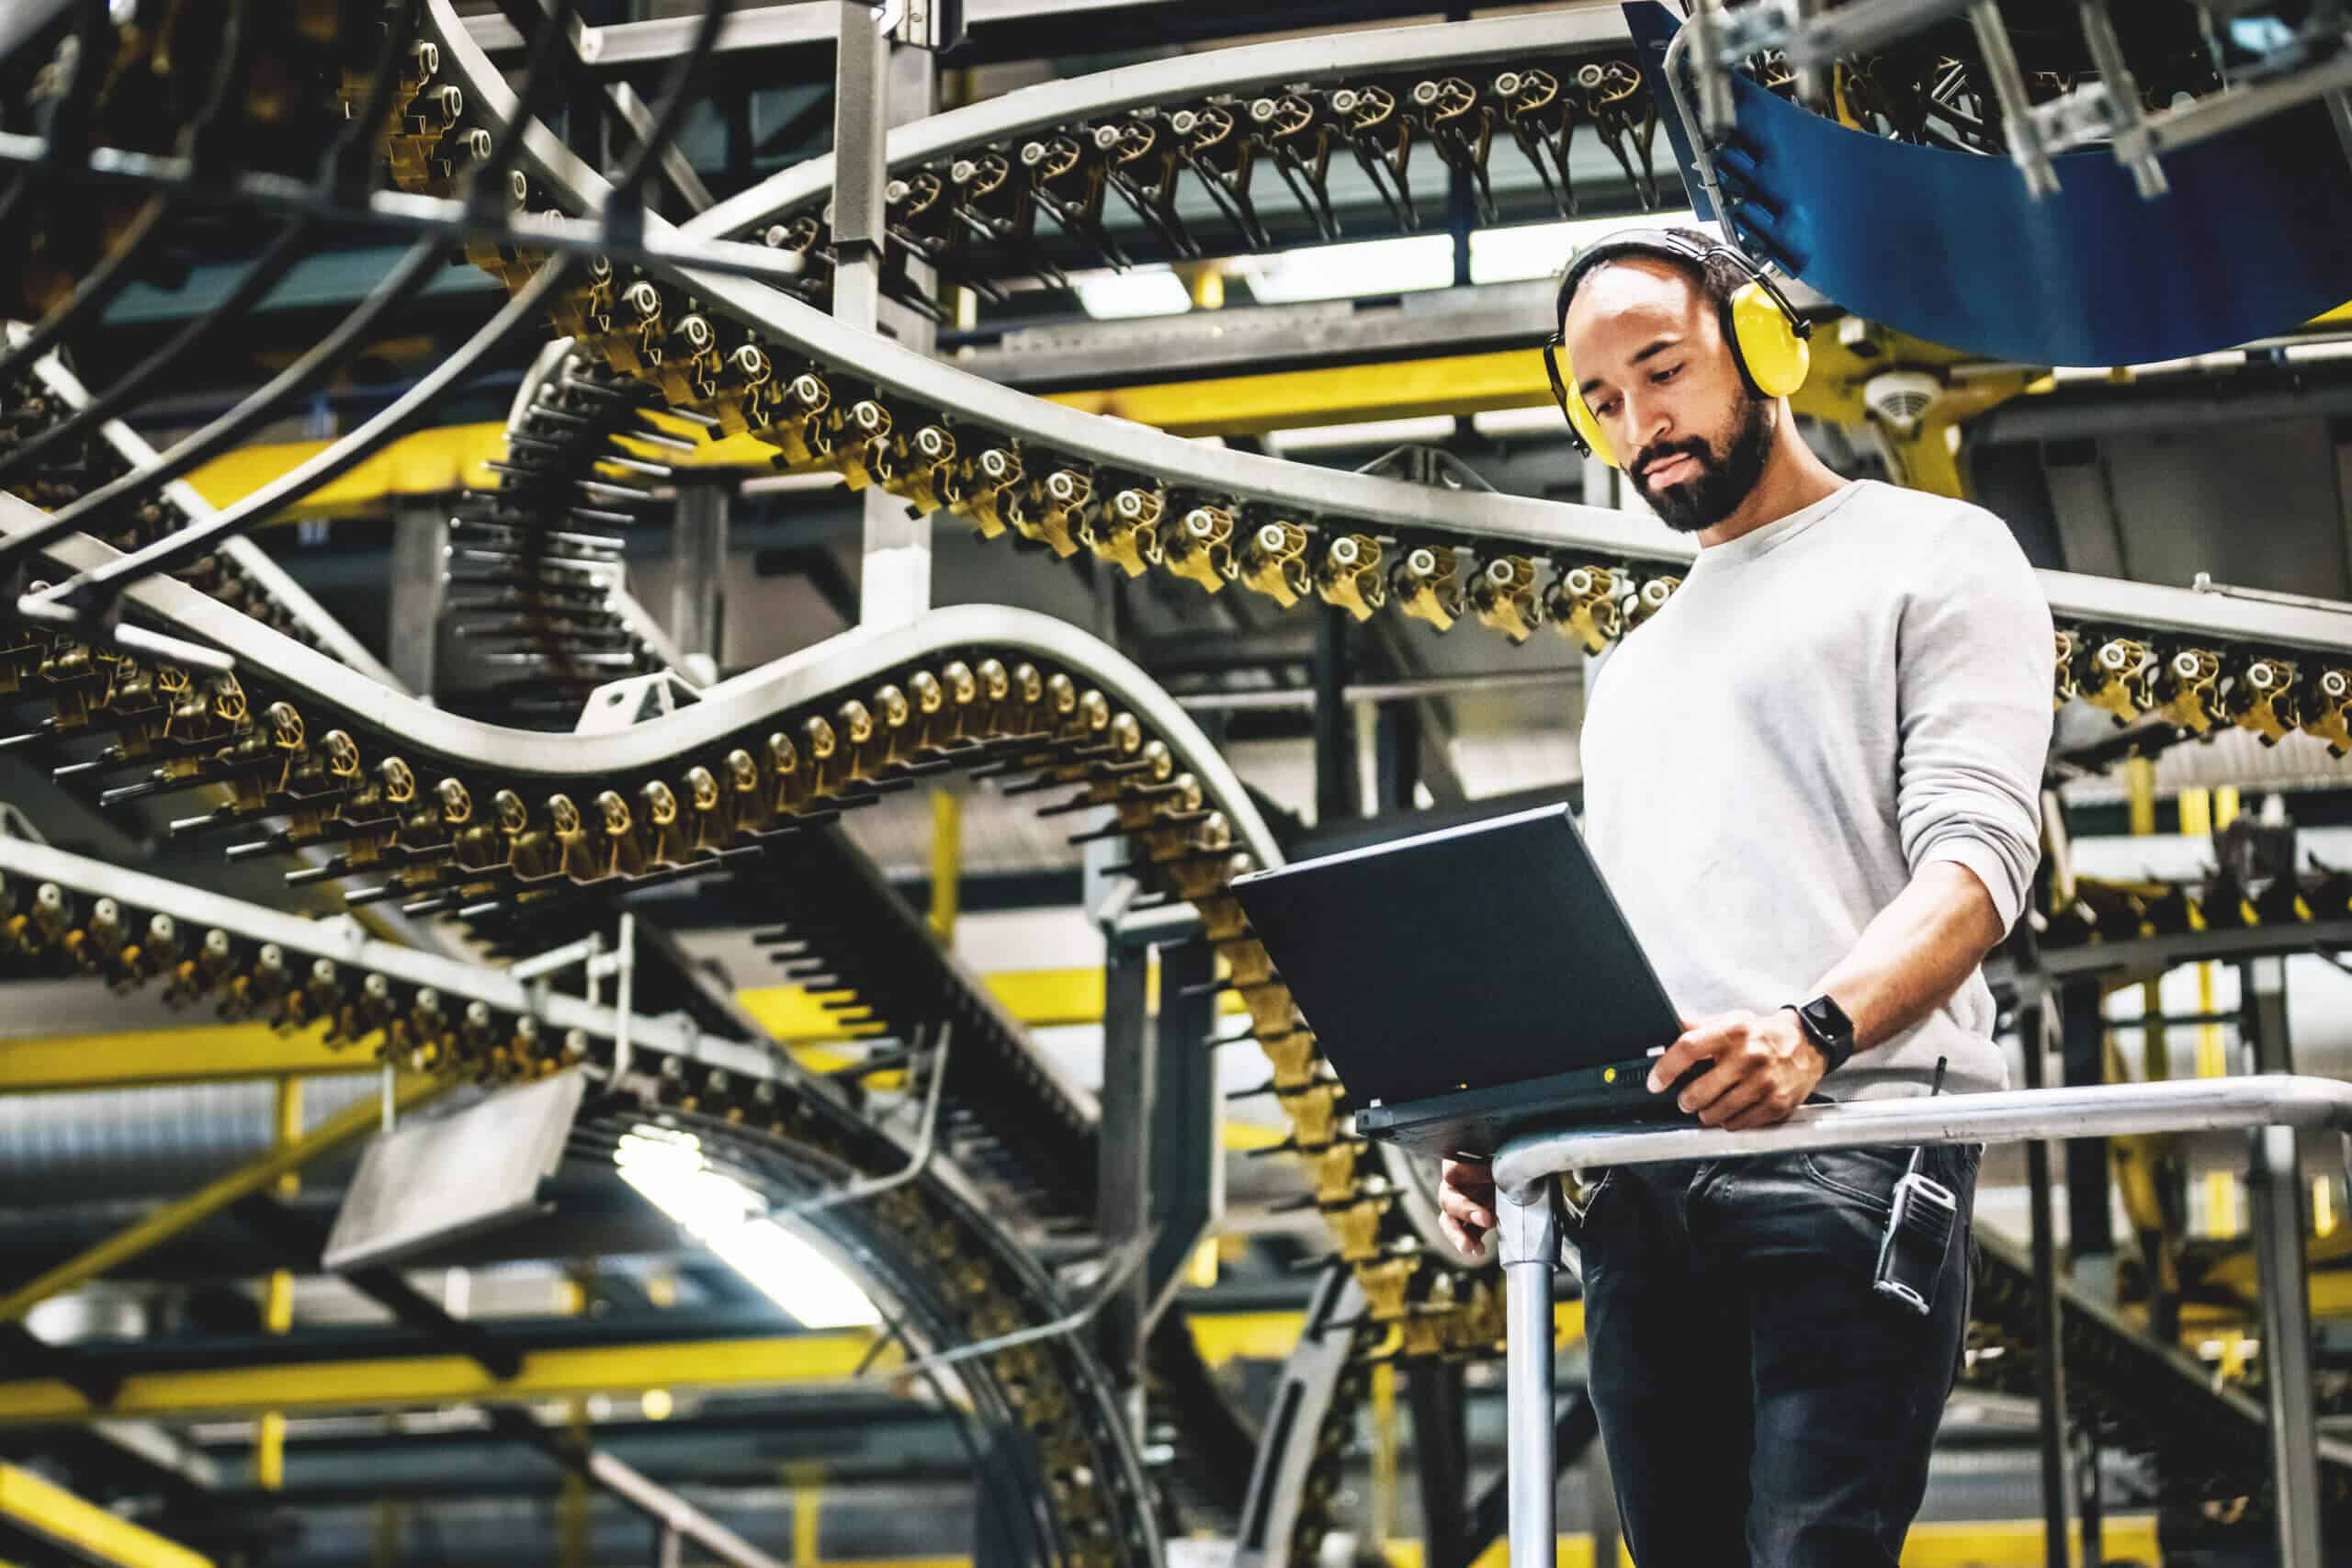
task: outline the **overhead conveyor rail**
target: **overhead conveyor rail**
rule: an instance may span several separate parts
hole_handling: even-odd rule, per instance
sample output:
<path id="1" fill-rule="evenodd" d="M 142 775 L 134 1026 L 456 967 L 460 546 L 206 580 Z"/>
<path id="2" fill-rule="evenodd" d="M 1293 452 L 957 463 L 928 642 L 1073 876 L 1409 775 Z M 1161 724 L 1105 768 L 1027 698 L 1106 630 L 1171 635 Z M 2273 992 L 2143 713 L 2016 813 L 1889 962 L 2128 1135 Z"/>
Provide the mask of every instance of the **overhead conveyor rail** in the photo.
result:
<path id="1" fill-rule="evenodd" d="M 2157 1133 L 2254 1129 L 2254 1185 L 2263 1200 L 2256 1228 L 2276 1537 L 2285 1568 L 2320 1568 L 2323 1474 L 2332 1498 L 2352 1483 L 2352 1447 L 2319 1438 L 2312 1400 L 2311 1327 L 2297 1145 L 2301 1129 L 2352 1135 L 2352 1084 L 2308 1077 L 2268 1075 L 2229 1079 L 2109 1085 L 1860 1101 L 1800 1109 L 1780 1126 L 1754 1131 L 1651 1127 L 1534 1131 L 1510 1139 L 1494 1160 L 1501 1261 L 1507 1281 L 1511 1568 L 1550 1564 L 1555 1529 L 1552 1405 L 1554 1276 L 1562 1235 L 1553 1179 L 1563 1172 L 1669 1161 L 1739 1158 L 1857 1147 L 2009 1142 Z M 2253 1413 L 2243 1396 L 2215 1396 L 2214 1412 L 2241 1422 Z M 2173 1375 L 2202 1382 L 2202 1373 L 2172 1353 Z"/>

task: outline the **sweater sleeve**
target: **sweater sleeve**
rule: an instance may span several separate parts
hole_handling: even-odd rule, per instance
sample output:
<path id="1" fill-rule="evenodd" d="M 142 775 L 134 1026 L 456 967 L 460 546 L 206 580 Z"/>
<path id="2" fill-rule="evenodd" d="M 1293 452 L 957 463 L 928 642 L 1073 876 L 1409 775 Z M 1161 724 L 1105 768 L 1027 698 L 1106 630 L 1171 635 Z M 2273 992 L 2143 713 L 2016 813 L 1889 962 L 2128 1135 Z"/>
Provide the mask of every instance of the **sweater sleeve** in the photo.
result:
<path id="1" fill-rule="evenodd" d="M 1896 817 L 1905 856 L 1914 874 L 1928 863 L 1946 860 L 1964 865 L 1984 884 L 2006 932 L 2025 908 L 2039 855 L 2041 788 L 2052 728 L 2052 621 L 2037 579 L 2015 539 L 1996 517 L 1972 508 L 1949 525 L 1939 547 L 1920 553 L 1918 572 L 1904 603 L 1898 642 L 1899 752 Z"/>

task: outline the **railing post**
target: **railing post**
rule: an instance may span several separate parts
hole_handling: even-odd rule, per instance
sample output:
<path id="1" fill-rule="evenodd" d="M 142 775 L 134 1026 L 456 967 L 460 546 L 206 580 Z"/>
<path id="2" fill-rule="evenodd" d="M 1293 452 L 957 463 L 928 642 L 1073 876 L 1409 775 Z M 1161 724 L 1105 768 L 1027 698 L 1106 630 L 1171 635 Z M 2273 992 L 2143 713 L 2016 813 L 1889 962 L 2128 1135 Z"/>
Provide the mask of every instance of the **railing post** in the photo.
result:
<path id="1" fill-rule="evenodd" d="M 1553 1284 L 1560 1235 L 1552 1199 L 1555 1184 L 1548 1178 L 1517 1190 L 1498 1190 L 1500 1259 L 1507 1285 L 1507 1362 L 1509 1502 L 1509 1560 L 1510 1568 L 1553 1568 L 1556 1541 L 1554 1401 Z"/>
<path id="2" fill-rule="evenodd" d="M 2297 1133 L 2291 1126 L 2258 1128 L 2251 1139 L 2250 1185 L 2256 1204 L 2256 1240 L 2263 1332 L 2262 1348 L 2274 1470 L 2278 1541 L 2284 1568 L 2319 1568 L 2321 1562 L 2316 1424 L 2312 1398 L 2312 1351 L 2302 1191 Z"/>
<path id="3" fill-rule="evenodd" d="M 2038 1342 L 2035 1361 L 2039 1422 L 2041 1484 L 2044 1516 L 2044 1560 L 2048 1568 L 2066 1568 L 2070 1561 L 2069 1489 L 2067 1484 L 2065 1388 L 2064 1371 L 2063 1320 L 2055 1248 L 2049 1140 L 2038 1138 L 2026 1143 L 2033 1293 Z M 2017 1018 L 2027 1088 L 2039 1090 L 2046 1084 L 2048 1057 L 2058 1023 L 2055 989 L 2046 981 L 2038 981 L 2022 997 Z"/>

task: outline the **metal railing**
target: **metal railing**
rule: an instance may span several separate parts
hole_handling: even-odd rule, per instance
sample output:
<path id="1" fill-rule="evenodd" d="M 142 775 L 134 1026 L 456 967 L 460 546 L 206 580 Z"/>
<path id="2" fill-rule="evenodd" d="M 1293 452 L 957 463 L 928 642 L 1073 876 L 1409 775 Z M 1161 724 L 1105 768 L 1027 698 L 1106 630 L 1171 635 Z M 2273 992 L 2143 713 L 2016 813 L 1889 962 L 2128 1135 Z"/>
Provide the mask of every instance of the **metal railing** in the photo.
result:
<path id="1" fill-rule="evenodd" d="M 1563 1171 L 1657 1162 L 1738 1157 L 1893 1145 L 2012 1142 L 2226 1129 L 2254 1129 L 2255 1174 L 2271 1191 L 2256 1231 L 2279 1561 L 2289 1568 L 2320 1568 L 2318 1437 L 2312 1400 L 2311 1329 L 2297 1147 L 2300 1128 L 2352 1134 L 2352 1083 L 2281 1074 L 2214 1080 L 2106 1085 L 1856 1102 L 1801 1109 L 1778 1127 L 1748 1132 L 1652 1126 L 1532 1132 L 1510 1139 L 1494 1160 L 1500 1252 L 1507 1285 L 1510 1568 L 1549 1568 L 1555 1533 L 1552 1408 L 1554 1272 L 1561 1236 L 1552 1179 Z"/>

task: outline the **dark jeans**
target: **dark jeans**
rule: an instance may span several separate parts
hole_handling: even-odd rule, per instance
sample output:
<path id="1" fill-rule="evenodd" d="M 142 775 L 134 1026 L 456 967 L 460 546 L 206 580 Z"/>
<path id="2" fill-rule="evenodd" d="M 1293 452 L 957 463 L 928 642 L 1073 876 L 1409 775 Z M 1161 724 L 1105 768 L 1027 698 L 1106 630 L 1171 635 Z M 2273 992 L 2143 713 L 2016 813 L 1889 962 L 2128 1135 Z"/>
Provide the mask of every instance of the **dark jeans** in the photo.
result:
<path id="1" fill-rule="evenodd" d="M 1973 1280 L 1973 1239 L 1966 1224 L 1955 1232 L 1928 1316 L 1877 1294 L 1871 1286 L 1893 1189 L 1909 1155 L 1906 1147 L 1624 1168 L 1608 1173 L 1570 1224 L 1582 1253 L 1589 1381 L 1630 1551 L 1642 1568 L 1893 1568 L 1923 1495 L 1932 1439 L 1961 1363 Z M 1954 1190 L 1963 1216 L 1970 1213 L 1981 1149 L 1973 1145 L 1928 1149 L 1921 1170 Z"/>

